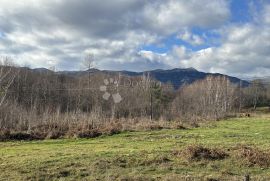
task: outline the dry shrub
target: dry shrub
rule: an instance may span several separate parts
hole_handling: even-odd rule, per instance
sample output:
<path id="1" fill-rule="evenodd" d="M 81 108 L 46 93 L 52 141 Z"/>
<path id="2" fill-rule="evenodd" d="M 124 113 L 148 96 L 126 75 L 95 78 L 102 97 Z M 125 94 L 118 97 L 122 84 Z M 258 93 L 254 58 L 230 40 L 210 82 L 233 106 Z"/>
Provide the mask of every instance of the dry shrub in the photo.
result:
<path id="1" fill-rule="evenodd" d="M 59 113 L 59 114 L 47 112 L 39 115 L 34 113 L 25 114 L 25 117 L 21 118 L 14 117 L 14 120 L 22 120 L 20 121 L 14 121 L 13 124 L 6 124 L 10 121 L 5 121 L 6 126 L 0 127 L 0 132 L 4 130 L 4 129 L 10 132 L 5 134 L 0 134 L 0 140 L 37 140 L 48 139 L 71 138 L 75 137 L 82 138 L 94 138 L 103 135 L 110 135 L 118 134 L 124 131 L 140 131 L 144 130 L 146 131 L 166 129 L 187 129 L 180 121 L 175 122 L 171 121 L 167 121 L 162 119 L 157 121 L 150 120 L 149 118 L 125 118 L 117 119 L 105 118 L 99 117 L 93 118 L 93 115 L 89 114 L 63 113 Z M 15 116 L 20 113 L 12 115 Z"/>
<path id="2" fill-rule="evenodd" d="M 111 136 L 120 133 L 124 131 L 139 131 L 143 130 L 146 131 L 150 131 L 166 129 L 183 129 L 181 130 L 188 129 L 179 122 L 153 121 L 149 119 L 137 119 L 127 119 L 113 120 L 109 119 L 105 120 L 99 120 L 95 122 L 94 126 L 90 123 L 84 123 L 84 120 L 71 121 L 67 119 L 38 122 L 37 122 L 30 127 L 29 126 L 16 128 L 11 128 L 7 129 L 10 133 L 0 133 L 0 140 L 37 140 L 48 139 L 71 138 L 75 137 L 82 138 L 93 138 L 98 137 L 102 135 L 106 135 Z M 10 135 L 11 131 L 13 133 Z"/>
<path id="3" fill-rule="evenodd" d="M 48 123 L 46 124 L 38 124 L 35 126 L 34 126 L 30 128 L 32 129 L 28 130 L 29 135 L 30 134 L 34 137 L 40 139 L 57 139 L 62 138 L 66 135 L 68 128 L 66 124 L 65 126 L 60 123 L 59 124 L 55 123 L 48 124 Z"/>
<path id="4" fill-rule="evenodd" d="M 251 167 L 251 166 L 268 167 L 270 166 L 270 154 L 258 149 L 259 148 L 253 147 L 252 147 L 244 145 L 240 145 L 235 148 L 236 157 L 244 161 L 243 164 L 244 164 Z"/>
<path id="5" fill-rule="evenodd" d="M 101 131 L 104 135 L 108 135 L 110 136 L 112 135 L 121 133 L 123 128 L 122 124 L 119 122 L 110 122 L 102 126 Z"/>
<path id="6" fill-rule="evenodd" d="M 28 141 L 35 140 L 39 139 L 39 137 L 37 137 L 31 134 L 23 132 L 14 132 L 6 131 L 2 131 L 0 134 L 0 141 L 9 141 L 24 140 Z"/>
<path id="7" fill-rule="evenodd" d="M 89 130 L 81 131 L 77 133 L 77 137 L 80 138 L 95 138 L 100 136 L 103 134 L 97 129 L 91 129 Z"/>
<path id="8" fill-rule="evenodd" d="M 65 134 L 61 132 L 53 130 L 45 133 L 39 132 L 32 132 L 34 131 L 28 132 L 10 132 L 0 133 L 0 141 L 29 141 L 36 140 L 51 139 L 55 139 L 62 138 Z"/>
<path id="9" fill-rule="evenodd" d="M 89 126 L 85 128 L 78 127 L 74 129 L 70 128 L 70 129 L 66 135 L 68 137 L 88 138 L 94 138 L 98 137 L 102 135 L 106 135 L 111 136 L 115 134 L 118 134 L 122 132 L 122 124 L 113 121 L 109 121 L 107 122 L 106 122 L 97 126 L 96 128 L 91 128 L 93 127 Z"/>
<path id="10" fill-rule="evenodd" d="M 122 130 L 125 131 L 142 131 L 142 130 L 146 131 L 150 131 L 166 129 L 181 129 L 183 130 L 188 129 L 186 125 L 188 124 L 183 124 L 183 122 L 176 120 L 178 121 L 169 121 L 161 119 L 156 121 L 151 120 L 148 118 L 129 118 L 127 119 L 121 119 L 117 121 L 122 125 Z"/>
<path id="11" fill-rule="evenodd" d="M 190 146 L 187 147 L 187 148 L 180 152 L 181 156 L 183 156 L 189 160 L 192 161 L 209 160 L 220 160 L 224 159 L 229 156 L 228 154 L 223 151 L 219 149 L 214 149 L 206 148 L 202 146 L 194 145 Z M 175 152 L 175 154 L 180 154 L 176 152 Z"/>

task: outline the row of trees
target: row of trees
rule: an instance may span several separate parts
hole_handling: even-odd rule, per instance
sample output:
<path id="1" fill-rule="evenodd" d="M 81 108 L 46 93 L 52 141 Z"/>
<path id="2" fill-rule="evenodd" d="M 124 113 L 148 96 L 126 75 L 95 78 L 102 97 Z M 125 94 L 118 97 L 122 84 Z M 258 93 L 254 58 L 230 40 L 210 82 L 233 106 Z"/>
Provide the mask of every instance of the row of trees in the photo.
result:
<path id="1" fill-rule="evenodd" d="M 173 103 L 176 115 L 181 115 L 186 118 L 191 119 L 218 119 L 224 117 L 229 113 L 235 112 L 239 106 L 240 102 L 239 91 L 239 87 L 233 84 L 225 77 L 208 77 L 204 80 L 195 82 L 195 83 L 184 87 L 180 89 L 179 93 Z"/>
<path id="2" fill-rule="evenodd" d="M 190 85 L 182 86 L 177 92 L 170 84 L 164 85 L 152 80 L 148 74 L 141 77 L 130 77 L 119 75 L 110 75 L 102 73 L 90 73 L 75 76 L 56 73 L 52 71 L 34 71 L 27 68 L 16 68 L 9 63 L 8 59 L 3 59 L 0 71 L 0 129 L 30 130 L 38 125 L 45 125 L 49 123 L 60 123 L 67 126 L 67 122 L 80 123 L 84 127 L 96 125 L 100 124 L 106 120 L 144 118 L 155 120 L 161 119 L 168 120 L 194 121 L 205 120 L 215 120 L 226 117 L 227 115 L 241 111 L 243 108 L 269 105 L 270 95 L 270 88 L 258 81 L 252 82 L 250 86 L 244 87 L 239 84 L 232 84 L 227 77 L 223 76 L 214 77 L 210 76 L 203 80 L 197 81 Z M 104 80 L 112 80 L 117 81 L 106 87 L 107 91 L 114 91 L 119 92 L 123 99 L 120 103 L 116 104 L 111 100 L 108 101 L 103 98 L 104 91 L 100 91 L 100 87 L 104 84 Z"/>

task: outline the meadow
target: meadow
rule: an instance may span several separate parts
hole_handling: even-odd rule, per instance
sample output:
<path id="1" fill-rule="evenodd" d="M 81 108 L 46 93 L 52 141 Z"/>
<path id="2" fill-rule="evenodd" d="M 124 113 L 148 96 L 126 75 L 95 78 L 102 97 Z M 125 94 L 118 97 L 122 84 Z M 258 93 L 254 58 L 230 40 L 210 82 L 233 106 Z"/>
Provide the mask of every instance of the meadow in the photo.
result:
<path id="1" fill-rule="evenodd" d="M 215 122 L 201 124 L 199 128 L 175 129 L 167 129 L 151 131 L 125 132 L 111 136 L 103 136 L 91 139 L 67 139 L 36 141 L 28 141 L 0 142 L 0 180 L 124 180 L 225 180 L 243 180 L 244 176 L 248 174 L 252 180 L 270 180 L 270 114 L 252 114 L 251 117 L 233 118 Z"/>

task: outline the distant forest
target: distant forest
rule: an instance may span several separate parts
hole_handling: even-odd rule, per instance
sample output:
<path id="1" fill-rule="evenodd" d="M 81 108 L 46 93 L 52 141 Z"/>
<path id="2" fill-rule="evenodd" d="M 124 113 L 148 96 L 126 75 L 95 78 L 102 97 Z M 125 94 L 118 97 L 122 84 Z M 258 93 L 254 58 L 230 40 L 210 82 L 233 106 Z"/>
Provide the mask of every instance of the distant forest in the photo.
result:
<path id="1" fill-rule="evenodd" d="M 48 137 L 62 137 L 68 135 L 88 135 L 92 136 L 94 130 L 117 124 L 111 131 L 117 128 L 122 129 L 125 124 L 130 124 L 128 127 L 138 124 L 148 124 L 153 125 L 155 122 L 187 124 L 195 124 L 201 121 L 218 120 L 230 116 L 235 116 L 236 114 L 248 112 L 247 109 L 255 109 L 260 106 L 270 106 L 270 87 L 269 83 L 256 80 L 245 86 L 231 82 L 226 76 L 209 76 L 202 80 L 195 81 L 194 83 L 182 85 L 179 89 L 175 90 L 173 85 L 161 83 L 148 75 L 131 76 L 118 74 L 109 74 L 101 72 L 95 73 L 89 73 L 73 76 L 66 74 L 57 73 L 52 71 L 39 71 L 14 66 L 7 58 L 2 64 L 0 70 L 0 126 L 1 134 L 10 134 L 14 132 L 33 134 L 37 137 L 43 138 Z"/>

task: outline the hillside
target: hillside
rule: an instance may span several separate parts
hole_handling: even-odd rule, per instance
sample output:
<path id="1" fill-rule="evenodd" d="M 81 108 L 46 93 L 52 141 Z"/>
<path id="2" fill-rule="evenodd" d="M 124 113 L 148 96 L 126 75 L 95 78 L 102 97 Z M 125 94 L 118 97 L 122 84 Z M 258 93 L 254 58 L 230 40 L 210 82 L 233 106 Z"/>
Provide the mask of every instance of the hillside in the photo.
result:
<path id="1" fill-rule="evenodd" d="M 97 73 L 114 74 L 120 74 L 134 77 L 135 76 L 150 75 L 152 78 L 157 80 L 163 83 L 170 83 L 177 89 L 183 85 L 186 84 L 190 84 L 198 80 L 201 80 L 211 75 L 214 76 L 227 76 L 232 83 L 240 84 L 241 81 L 242 86 L 247 86 L 249 83 L 238 78 L 226 75 L 215 73 L 214 74 L 210 73 L 201 72 L 193 68 L 189 68 L 185 69 L 175 68 L 177 69 L 165 70 L 159 69 L 155 70 L 142 72 L 122 71 L 116 71 L 104 70 L 92 69 L 87 71 L 62 71 L 57 73 L 62 74 L 73 76 L 79 76 L 83 75 L 88 74 L 89 71 L 93 74 Z"/>

